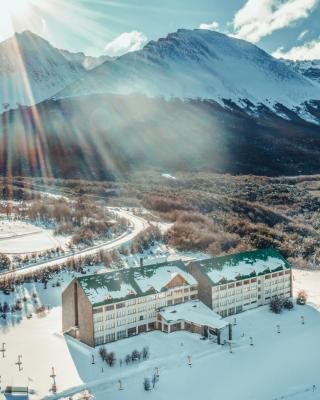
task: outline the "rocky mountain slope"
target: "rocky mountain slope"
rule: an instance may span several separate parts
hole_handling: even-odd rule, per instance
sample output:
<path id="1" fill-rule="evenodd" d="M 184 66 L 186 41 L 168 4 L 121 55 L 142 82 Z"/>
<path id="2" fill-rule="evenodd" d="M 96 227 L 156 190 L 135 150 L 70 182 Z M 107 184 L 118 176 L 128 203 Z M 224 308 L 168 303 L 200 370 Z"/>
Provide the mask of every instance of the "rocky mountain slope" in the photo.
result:
<path id="1" fill-rule="evenodd" d="M 89 72 L 83 79 L 72 84 L 60 93 L 58 97 L 80 96 L 95 93 L 107 93 L 127 95 L 134 93 L 141 93 L 151 97 L 180 98 L 198 98 L 214 100 L 221 104 L 226 100 L 231 100 L 241 107 L 251 107 L 253 112 L 258 104 L 263 104 L 268 107 L 275 110 L 278 103 L 290 109 L 298 110 L 301 116 L 308 118 L 304 103 L 308 101 L 320 99 L 320 87 L 253 44 L 224 35 L 216 32 L 203 30 L 187 30 L 181 29 L 165 38 L 149 42 L 142 50 L 124 55 L 113 61 L 105 63 Z"/>
<path id="2" fill-rule="evenodd" d="M 291 67 L 294 71 L 299 73 L 312 80 L 319 84 L 320 84 L 320 60 L 306 60 L 302 61 L 298 60 L 297 61 L 287 60 L 282 60 L 286 65 Z"/>

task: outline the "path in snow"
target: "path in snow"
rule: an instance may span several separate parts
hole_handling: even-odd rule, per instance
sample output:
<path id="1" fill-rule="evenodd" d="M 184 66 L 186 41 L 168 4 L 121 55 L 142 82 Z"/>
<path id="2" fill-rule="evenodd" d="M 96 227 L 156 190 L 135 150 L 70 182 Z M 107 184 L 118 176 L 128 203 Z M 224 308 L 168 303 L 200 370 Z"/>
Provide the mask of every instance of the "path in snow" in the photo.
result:
<path id="1" fill-rule="evenodd" d="M 142 231 L 148 226 L 148 222 L 142 218 L 136 216 L 129 212 L 122 210 L 118 211 L 114 211 L 121 217 L 125 218 L 131 222 L 132 226 L 131 230 L 124 233 L 118 237 L 107 242 L 90 247 L 83 250 L 76 251 L 71 256 L 70 254 L 52 259 L 49 261 L 43 261 L 29 265 L 27 265 L 15 271 L 15 275 L 22 275 L 26 273 L 32 272 L 47 268 L 52 265 L 57 265 L 65 263 L 67 260 L 75 258 L 78 256 L 82 257 L 88 255 L 96 253 L 97 250 L 112 250 L 128 243 L 138 235 Z M 1 273 L 0 272 L 0 276 L 12 275 L 12 272 L 10 271 Z"/>

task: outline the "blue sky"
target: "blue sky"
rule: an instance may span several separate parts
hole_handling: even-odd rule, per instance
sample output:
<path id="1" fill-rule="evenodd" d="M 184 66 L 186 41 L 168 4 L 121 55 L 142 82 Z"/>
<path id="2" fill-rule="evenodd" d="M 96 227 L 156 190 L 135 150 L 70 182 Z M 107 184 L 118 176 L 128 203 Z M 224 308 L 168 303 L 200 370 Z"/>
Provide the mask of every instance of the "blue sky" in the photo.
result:
<path id="1" fill-rule="evenodd" d="M 271 53 L 292 58 L 320 58 L 320 0 L 109 0 L 0 0 L 0 39 L 4 39 L 12 34 L 13 29 L 18 31 L 29 29 L 48 39 L 53 45 L 73 51 L 82 51 L 91 55 L 109 54 L 114 55 L 140 48 L 149 40 L 163 37 L 179 28 L 196 28 L 200 27 L 212 29 L 251 41 Z"/>

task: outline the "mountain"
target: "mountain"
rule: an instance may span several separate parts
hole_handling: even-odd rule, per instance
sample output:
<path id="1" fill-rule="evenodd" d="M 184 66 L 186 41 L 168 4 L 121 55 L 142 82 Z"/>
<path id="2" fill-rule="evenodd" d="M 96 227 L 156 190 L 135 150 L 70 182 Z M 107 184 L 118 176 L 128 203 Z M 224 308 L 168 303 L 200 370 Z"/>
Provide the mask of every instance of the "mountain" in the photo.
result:
<path id="1" fill-rule="evenodd" d="M 57 49 L 44 39 L 28 31 L 21 33 L 16 33 L 12 38 L 0 43 L 0 112 L 10 109 L 17 108 L 18 105 L 29 105 L 36 104 L 49 98 L 73 82 L 77 81 L 85 74 L 87 70 L 93 68 L 100 63 L 106 61 L 106 57 L 100 58 L 88 57 L 81 53 L 71 53 L 67 51 Z"/>
<path id="2" fill-rule="evenodd" d="M 220 105 L 230 100 L 242 107 L 251 108 L 255 112 L 255 106 L 262 104 L 272 109 L 276 110 L 278 104 L 297 111 L 306 118 L 304 102 L 320 99 L 320 87 L 253 44 L 212 31 L 202 30 L 189 30 L 181 29 L 165 38 L 149 42 L 142 50 L 126 54 L 114 60 L 103 64 L 89 72 L 83 79 L 72 84 L 56 96 L 59 97 L 79 96 L 95 93 L 109 93 L 126 95 L 134 93 L 141 93 L 151 97 L 180 98 L 198 98 L 216 100 Z"/>
<path id="3" fill-rule="evenodd" d="M 297 60 L 298 61 L 286 60 L 282 59 L 281 61 L 291 68 L 296 72 L 297 72 L 314 81 L 319 84 L 320 84 L 320 60 L 301 60 L 303 61 Z"/>
<path id="4" fill-rule="evenodd" d="M 96 57 L 90 56 L 85 55 L 83 52 L 73 53 L 66 50 L 61 49 L 60 51 L 64 57 L 72 63 L 75 63 L 80 65 L 86 69 L 88 71 L 93 69 L 104 63 L 104 62 L 113 60 L 113 58 L 106 55 Z"/>

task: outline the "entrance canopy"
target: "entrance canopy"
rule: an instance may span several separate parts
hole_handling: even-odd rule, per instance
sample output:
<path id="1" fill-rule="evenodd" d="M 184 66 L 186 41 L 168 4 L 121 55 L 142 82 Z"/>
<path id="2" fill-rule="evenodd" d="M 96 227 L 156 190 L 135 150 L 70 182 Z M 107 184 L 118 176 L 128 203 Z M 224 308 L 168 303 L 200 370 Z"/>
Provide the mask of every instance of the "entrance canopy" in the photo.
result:
<path id="1" fill-rule="evenodd" d="M 176 305 L 167 307 L 160 309 L 159 313 L 163 319 L 169 324 L 176 322 L 183 321 L 195 324 L 199 326 L 207 326 L 215 329 L 220 330 L 224 328 L 230 324 L 230 322 L 224 320 L 216 313 L 200 301 L 196 300 L 194 301 L 190 301 Z"/>

